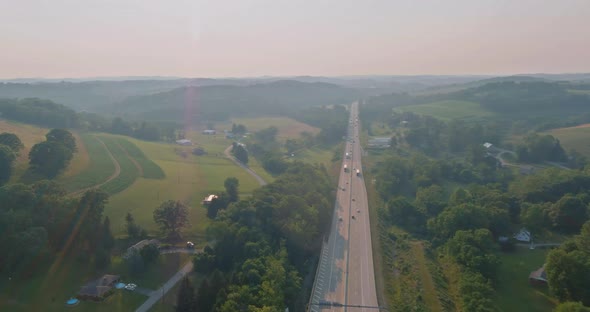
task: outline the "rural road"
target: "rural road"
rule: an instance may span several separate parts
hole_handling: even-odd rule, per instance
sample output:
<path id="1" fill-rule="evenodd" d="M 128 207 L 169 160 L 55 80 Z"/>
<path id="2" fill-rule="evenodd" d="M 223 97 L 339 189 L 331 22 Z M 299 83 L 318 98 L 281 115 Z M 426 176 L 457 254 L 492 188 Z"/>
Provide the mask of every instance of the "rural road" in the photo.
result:
<path id="1" fill-rule="evenodd" d="M 161 287 L 157 290 L 153 291 L 150 296 L 140 307 L 135 310 L 137 312 L 145 312 L 149 310 L 157 301 L 161 299 L 163 295 L 173 287 L 183 278 L 193 270 L 193 262 L 189 261 L 184 267 L 173 276 Z"/>
<path id="2" fill-rule="evenodd" d="M 366 190 L 362 173 L 361 154 L 361 149 L 359 141 L 358 114 L 358 104 L 354 103 L 351 107 L 348 141 L 345 148 L 345 152 L 351 155 L 343 157 L 343 165 L 339 180 L 338 191 L 330 235 L 327 242 L 323 246 L 309 306 L 308 311 L 318 312 L 326 310 L 333 311 L 349 311 L 353 312 L 368 311 L 375 311 L 378 306 L 373 264 L 368 203 Z M 356 174 L 355 169 L 360 169 L 360 174 Z M 344 165 L 349 169 L 344 172 Z"/>
<path id="3" fill-rule="evenodd" d="M 225 156 L 244 169 L 257 180 L 260 185 L 263 186 L 267 184 L 267 182 L 254 171 L 231 155 L 231 153 L 232 145 L 228 146 L 224 151 Z"/>
<path id="4" fill-rule="evenodd" d="M 106 180 L 101 183 L 82 189 L 66 194 L 69 196 L 74 196 L 79 195 L 89 190 L 96 189 L 118 177 L 120 175 L 121 169 L 120 165 L 116 159 L 114 157 L 111 152 L 103 141 L 98 138 L 99 137 L 94 136 L 94 138 L 100 142 L 103 146 L 107 152 L 108 155 L 115 167 L 115 170 L 111 176 Z"/>

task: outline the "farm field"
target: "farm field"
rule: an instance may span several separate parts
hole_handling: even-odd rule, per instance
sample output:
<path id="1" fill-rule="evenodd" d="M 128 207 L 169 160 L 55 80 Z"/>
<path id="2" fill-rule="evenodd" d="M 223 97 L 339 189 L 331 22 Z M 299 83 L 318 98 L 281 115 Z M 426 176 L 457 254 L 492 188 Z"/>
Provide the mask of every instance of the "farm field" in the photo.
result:
<path id="1" fill-rule="evenodd" d="M 548 249 L 539 249 L 531 250 L 524 248 L 518 248 L 514 253 L 501 253 L 501 265 L 498 274 L 498 281 L 496 289 L 496 303 L 501 311 L 518 311 L 547 312 L 552 311 L 557 303 L 554 298 L 550 298 L 547 287 L 531 286 L 528 281 L 528 277 L 531 271 L 538 269 L 544 264 Z"/>
<path id="2" fill-rule="evenodd" d="M 141 141 L 136 139 L 126 138 L 140 149 L 146 157 L 159 166 L 166 176 L 162 179 L 153 179 L 139 178 L 129 187 L 123 191 L 111 197 L 104 213 L 110 217 L 114 235 L 124 235 L 124 220 L 127 212 L 131 212 L 134 216 L 137 223 L 145 228 L 152 234 L 157 234 L 159 230 L 153 220 L 153 210 L 165 200 L 179 200 L 189 205 L 191 227 L 185 230 L 185 239 L 202 242 L 205 228 L 209 221 L 206 216 L 206 211 L 200 202 L 206 195 L 224 190 L 223 182 L 228 177 L 237 177 L 240 182 L 240 193 L 244 195 L 249 194 L 259 186 L 253 177 L 224 157 L 223 150 L 232 142 L 220 136 L 203 136 L 191 133 L 186 136 L 194 141 L 197 146 L 203 146 L 207 151 L 209 155 L 195 156 L 190 153 L 193 147 L 162 143 Z"/>
<path id="3" fill-rule="evenodd" d="M 14 173 L 11 179 L 11 182 L 18 182 L 28 167 L 28 154 L 32 146 L 37 143 L 41 142 L 45 140 L 45 135 L 50 129 L 24 124 L 23 124 L 5 120 L 0 120 L 0 133 L 7 132 L 16 134 L 20 139 L 25 147 L 21 150 L 14 169 Z"/>
<path id="4" fill-rule="evenodd" d="M 228 130 L 231 130 L 231 123 L 240 124 L 244 124 L 249 132 L 255 132 L 271 126 L 274 126 L 278 128 L 278 133 L 277 138 L 282 141 L 283 141 L 289 138 L 298 138 L 301 132 L 306 131 L 315 134 L 319 133 L 320 129 L 287 117 L 261 117 L 257 118 L 233 118 L 230 124 L 224 125 Z"/>
<path id="5" fill-rule="evenodd" d="M 559 139 L 561 144 L 567 152 L 568 151 L 574 149 L 585 156 L 590 158 L 590 124 L 586 124 L 573 127 L 554 129 L 544 132 L 554 136 Z"/>
<path id="6" fill-rule="evenodd" d="M 482 109 L 478 103 L 465 101 L 440 101 L 425 104 L 404 106 L 396 108 L 400 111 L 408 111 L 421 114 L 428 115 L 444 120 L 461 119 L 468 121 L 476 121 L 485 118 L 494 116 L 494 113 Z"/>

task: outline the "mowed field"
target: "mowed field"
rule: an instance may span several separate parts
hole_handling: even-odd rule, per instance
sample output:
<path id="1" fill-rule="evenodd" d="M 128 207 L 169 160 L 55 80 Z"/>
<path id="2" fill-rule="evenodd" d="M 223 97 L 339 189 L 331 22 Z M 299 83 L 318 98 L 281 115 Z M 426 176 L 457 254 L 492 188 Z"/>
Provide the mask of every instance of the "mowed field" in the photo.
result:
<path id="1" fill-rule="evenodd" d="M 567 152 L 568 151 L 573 149 L 587 157 L 590 157 L 590 124 L 586 124 L 573 127 L 554 129 L 545 132 L 546 134 L 550 134 L 554 136 L 559 139 L 561 144 Z"/>
<path id="2" fill-rule="evenodd" d="M 463 119 L 467 121 L 476 121 L 488 117 L 494 116 L 494 113 L 482 109 L 478 103 L 466 101 L 440 101 L 425 104 L 404 106 L 396 108 L 396 110 L 403 111 L 408 111 L 425 115 L 429 115 L 444 120 L 459 119 Z"/>

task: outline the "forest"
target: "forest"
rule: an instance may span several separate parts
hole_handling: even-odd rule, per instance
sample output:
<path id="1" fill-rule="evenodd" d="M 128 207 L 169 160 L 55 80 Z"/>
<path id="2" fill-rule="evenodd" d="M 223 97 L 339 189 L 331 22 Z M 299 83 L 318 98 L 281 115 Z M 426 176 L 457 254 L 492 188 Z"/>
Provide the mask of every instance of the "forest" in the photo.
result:
<path id="1" fill-rule="evenodd" d="M 394 226 L 402 229 L 415 239 L 430 242 L 433 250 L 442 259 L 448 258 L 461 269 L 458 285 L 461 306 L 464 311 L 497 311 L 495 290 L 502 253 L 516 249 L 512 234 L 520 228 L 526 228 L 539 237 L 551 232 L 573 237 L 571 241 L 550 252 L 546 264 L 551 294 L 567 307 L 579 301 L 588 304 L 586 278 L 579 278 L 590 273 L 590 264 L 584 244 L 590 224 L 590 195 L 588 191 L 590 172 L 584 159 L 574 162 L 570 159 L 573 170 L 551 168 L 524 175 L 504 166 L 483 147 L 484 141 L 502 145 L 504 137 L 494 121 L 474 124 L 458 120 L 445 121 L 409 112 L 401 113 L 392 112 L 386 117 L 364 113 L 366 125 L 377 119 L 385 121 L 394 130 L 392 147 L 381 154 L 371 170 L 376 180 L 375 187 L 382 203 L 378 213 L 385 228 Z M 522 161 L 533 163 L 549 160 L 567 162 L 568 156 L 557 139 L 549 135 L 532 133 L 524 137 L 517 147 L 516 155 Z M 403 249 L 405 239 L 399 235 L 389 231 L 390 238 Z M 551 93 L 559 93 L 559 89 L 553 89 Z M 368 103 L 364 108 L 372 110 Z"/>

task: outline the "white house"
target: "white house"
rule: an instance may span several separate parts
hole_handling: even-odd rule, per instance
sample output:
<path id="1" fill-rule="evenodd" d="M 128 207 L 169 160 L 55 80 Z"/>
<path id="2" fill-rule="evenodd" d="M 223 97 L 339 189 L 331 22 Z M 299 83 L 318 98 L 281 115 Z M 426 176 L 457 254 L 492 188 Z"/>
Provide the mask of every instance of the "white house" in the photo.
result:
<path id="1" fill-rule="evenodd" d="M 210 129 L 205 129 L 207 130 L 203 130 L 202 133 L 202 134 L 209 135 L 214 135 L 216 134 L 216 130 Z"/>
<path id="2" fill-rule="evenodd" d="M 181 140 L 177 140 L 176 143 L 180 145 L 187 146 L 188 146 L 192 145 L 192 141 L 188 139 L 179 139 Z"/>
<path id="3" fill-rule="evenodd" d="M 211 204 L 211 203 L 214 199 L 218 198 L 218 196 L 213 194 L 208 195 L 207 197 L 203 199 L 202 203 L 203 205 L 207 205 Z"/>
<path id="4" fill-rule="evenodd" d="M 519 231 L 521 232 L 516 233 L 513 237 L 518 241 L 523 242 L 527 242 L 527 243 L 531 241 L 531 233 L 527 230 L 524 228 Z"/>

